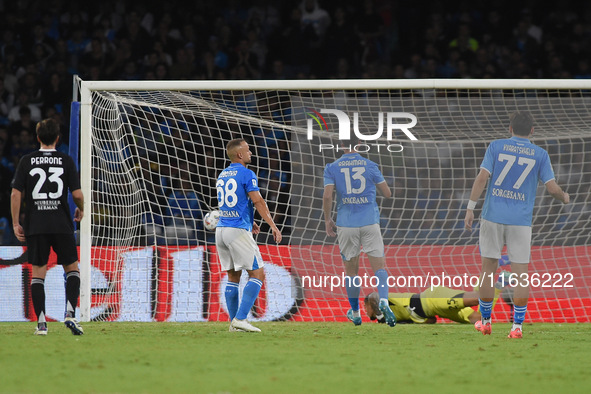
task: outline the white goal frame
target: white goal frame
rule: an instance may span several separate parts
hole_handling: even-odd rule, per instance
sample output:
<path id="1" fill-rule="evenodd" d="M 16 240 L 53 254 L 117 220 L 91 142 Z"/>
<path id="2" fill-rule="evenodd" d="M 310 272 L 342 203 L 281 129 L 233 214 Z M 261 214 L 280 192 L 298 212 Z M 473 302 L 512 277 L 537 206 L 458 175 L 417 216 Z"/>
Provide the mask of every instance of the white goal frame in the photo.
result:
<path id="1" fill-rule="evenodd" d="M 298 90 L 306 89 L 323 90 L 397 89 L 418 89 L 422 90 L 437 89 L 591 89 L 591 80 L 576 79 L 414 79 L 395 80 L 391 79 L 376 80 L 362 79 L 339 80 L 232 80 L 182 81 L 84 81 L 78 79 L 80 98 L 80 169 L 82 190 L 85 196 L 85 217 L 80 226 L 80 266 L 81 278 L 80 301 L 80 321 L 89 321 L 91 314 L 91 239 L 92 217 L 90 209 L 92 203 L 91 178 L 92 104 L 92 92 L 104 90 L 175 90 L 179 91 L 206 90 Z"/>

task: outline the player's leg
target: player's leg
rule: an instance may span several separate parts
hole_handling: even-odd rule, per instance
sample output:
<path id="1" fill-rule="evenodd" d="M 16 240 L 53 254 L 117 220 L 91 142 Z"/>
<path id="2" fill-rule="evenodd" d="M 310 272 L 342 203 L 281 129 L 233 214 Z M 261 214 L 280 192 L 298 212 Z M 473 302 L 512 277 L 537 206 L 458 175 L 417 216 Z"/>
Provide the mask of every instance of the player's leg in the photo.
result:
<path id="1" fill-rule="evenodd" d="M 63 267 L 66 278 L 66 315 L 64 321 L 65 326 L 69 328 L 74 335 L 83 335 L 83 329 L 75 317 L 76 309 L 80 293 L 80 279 L 78 255 L 75 238 L 73 234 L 55 234 L 50 236 L 53 249 L 57 256 L 57 263 Z"/>
<path id="2" fill-rule="evenodd" d="M 491 334 L 491 318 L 494 296 L 494 276 L 498 267 L 498 260 L 501 256 L 501 254 L 504 244 L 504 233 L 505 229 L 503 225 L 492 222 L 482 219 L 480 229 L 479 242 L 482 264 L 479 291 L 479 309 L 481 316 L 481 321 L 475 324 L 476 329 L 486 335 Z"/>
<path id="3" fill-rule="evenodd" d="M 380 313 L 377 317 L 379 321 L 383 316 L 389 326 L 394 327 L 397 323 L 395 315 L 390 309 L 388 301 L 389 287 L 387 283 L 388 279 L 388 274 L 385 268 L 385 257 L 372 256 L 368 254 L 368 259 L 377 279 L 377 287 L 379 298 L 379 309 Z"/>
<path id="4" fill-rule="evenodd" d="M 75 317 L 75 310 L 77 305 L 80 292 L 80 275 L 78 265 L 78 261 L 68 265 L 64 265 L 64 270 L 66 274 L 66 298 L 67 302 L 66 311 L 66 316 L 64 320 L 65 326 L 70 329 L 73 335 L 82 335 L 84 332 L 82 327 Z"/>
<path id="5" fill-rule="evenodd" d="M 482 269 L 480 279 L 481 284 L 479 288 L 479 300 L 478 298 L 479 311 L 481 315 L 481 324 L 475 327 L 485 335 L 491 334 L 492 311 L 494 300 L 494 282 L 491 278 L 495 275 L 498 265 L 498 258 L 483 257 L 481 258 L 482 262 Z"/>
<path id="6" fill-rule="evenodd" d="M 239 284 L 242 273 L 242 271 L 237 271 L 232 269 L 227 271 L 228 278 L 225 290 L 225 296 L 226 304 L 230 321 L 234 319 L 238 310 L 239 302 Z"/>
<path id="7" fill-rule="evenodd" d="M 46 237 L 42 235 L 28 236 L 26 240 L 29 259 L 29 262 L 32 266 L 31 295 L 34 309 L 37 319 L 37 328 L 34 335 L 47 335 L 46 308 L 45 302 L 46 300 L 44 282 L 47 270 L 47 263 L 50 251 L 50 244 Z"/>
<path id="8" fill-rule="evenodd" d="M 225 241 L 225 236 L 232 237 L 232 229 L 224 227 L 216 227 L 216 249 L 222 270 L 226 271 L 228 276 L 225 290 L 224 292 L 226 304 L 230 321 L 232 321 L 237 313 L 239 302 L 239 283 L 242 272 L 241 270 L 235 271 L 231 253 Z M 232 327 L 229 328 L 232 332 Z"/>
<path id="9" fill-rule="evenodd" d="M 261 330 L 250 324 L 247 320 L 248 315 L 252 308 L 259 294 L 264 282 L 264 269 L 262 268 L 251 270 L 247 270 L 249 275 L 249 279 L 243 290 L 242 299 L 239 304 L 236 314 L 231 323 L 231 330 L 237 331 L 254 332 L 260 332 Z"/>
<path id="10" fill-rule="evenodd" d="M 359 228 L 338 227 L 337 238 L 342 259 L 344 264 L 346 277 L 345 280 L 345 287 L 349 303 L 351 307 L 347 312 L 347 318 L 356 325 L 361 325 L 362 321 L 360 313 L 359 301 L 361 285 L 361 278 L 358 277 L 359 265 L 359 255 L 361 246 Z"/>
<path id="11" fill-rule="evenodd" d="M 66 317 L 75 318 L 76 307 L 77 305 L 80 293 L 80 281 L 79 262 L 77 261 L 69 265 L 63 266 L 66 277 Z"/>
<path id="12" fill-rule="evenodd" d="M 46 313 L 44 281 L 46 275 L 47 265 L 39 266 L 32 265 L 31 295 L 34 309 L 37 319 L 37 328 L 34 335 L 46 335 L 47 333 Z"/>
<path id="13" fill-rule="evenodd" d="M 517 277 L 518 283 L 514 290 L 513 325 L 508 338 L 522 338 L 522 326 L 527 310 L 527 306 L 529 295 L 529 280 L 528 271 L 531 249 L 531 227 L 527 226 L 509 226 L 508 233 L 507 250 L 511 266 L 512 273 Z"/>
<path id="14" fill-rule="evenodd" d="M 245 320 L 247 317 L 257 299 L 265 279 L 264 270 L 261 266 L 261 268 L 251 270 L 247 270 L 249 277 L 249 279 L 244 288 L 242 298 L 236 316 L 237 320 Z"/>
<path id="15" fill-rule="evenodd" d="M 380 228 L 378 223 L 368 226 L 361 227 L 361 241 L 363 248 L 367 255 L 371 266 L 378 281 L 377 288 L 380 299 L 379 304 L 379 309 L 385 318 L 388 325 L 392 327 L 396 325 L 396 318 L 389 306 L 388 299 L 388 295 L 390 291 L 388 284 L 388 274 L 386 270 L 385 250 Z"/>
<path id="16" fill-rule="evenodd" d="M 231 229 L 234 234 L 232 243 L 227 243 L 233 260 L 235 270 L 246 270 L 250 278 L 244 288 L 240 302 L 235 316 L 231 323 L 231 327 L 239 330 L 251 332 L 260 332 L 260 329 L 253 326 L 247 321 L 247 317 L 257 298 L 264 282 L 264 263 L 258 247 L 251 233 L 243 229 Z"/>
<path id="17" fill-rule="evenodd" d="M 359 255 L 351 257 L 346 261 L 342 255 L 345 268 L 345 272 L 346 276 L 345 281 L 345 287 L 349 303 L 351 308 L 347 312 L 347 318 L 356 325 L 361 325 L 362 321 L 360 311 L 359 301 L 361 285 L 361 279 L 358 275 L 359 267 Z"/>
<path id="18" fill-rule="evenodd" d="M 492 310 L 494 311 L 495 306 L 504 288 L 508 286 L 510 282 L 509 278 L 510 272 L 505 270 L 502 270 L 494 284 L 494 294 L 492 304 Z M 479 306 L 478 300 L 479 298 L 479 286 L 475 286 L 472 292 L 466 292 L 463 299 L 467 300 L 468 304 L 467 306 Z M 491 280 L 488 276 L 486 280 Z M 472 303 L 475 302 L 475 304 Z"/>
<path id="19" fill-rule="evenodd" d="M 514 288 L 513 324 L 509 337 L 512 338 L 522 338 L 522 326 L 527 310 L 527 306 L 529 295 L 529 286 L 526 285 L 526 280 L 528 273 L 528 264 L 511 263 L 511 267 L 512 273 L 516 275 L 518 282 L 517 286 Z"/>

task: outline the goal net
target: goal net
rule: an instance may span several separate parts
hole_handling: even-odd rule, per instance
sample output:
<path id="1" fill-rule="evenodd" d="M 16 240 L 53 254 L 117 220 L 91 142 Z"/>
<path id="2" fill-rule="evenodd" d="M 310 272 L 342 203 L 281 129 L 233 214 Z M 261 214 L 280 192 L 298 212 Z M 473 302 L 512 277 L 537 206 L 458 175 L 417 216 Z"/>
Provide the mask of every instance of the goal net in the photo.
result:
<path id="1" fill-rule="evenodd" d="M 391 293 L 420 292 L 435 285 L 470 291 L 477 285 L 481 265 L 478 247 L 478 223 L 472 232 L 463 229 L 463 219 L 470 191 L 489 141 L 508 137 L 509 114 L 516 110 L 528 110 L 534 117 L 533 142 L 549 152 L 558 183 L 572 196 L 567 206 L 553 200 L 540 184 L 534 213 L 529 320 L 549 322 L 589 322 L 591 265 L 590 261 L 591 165 L 591 85 L 578 81 L 520 80 L 326 80 L 318 81 L 206 81 L 100 82 L 80 81 L 81 103 L 81 175 L 88 208 L 81 230 L 81 320 L 138 321 L 228 321 L 224 297 L 226 278 L 216 255 L 214 233 L 203 228 L 202 216 L 217 207 L 216 178 L 229 163 L 224 148 L 231 138 L 245 138 L 254 154 L 250 168 L 258 175 L 261 192 L 285 238 L 279 246 L 274 243 L 267 225 L 254 215 L 262 230 L 256 238 L 264 258 L 266 279 L 261 294 L 251 312 L 250 320 L 345 321 L 348 307 L 343 266 L 336 240 L 326 235 L 322 211 L 323 173 L 325 166 L 343 154 L 339 139 L 347 134 L 363 136 L 354 149 L 377 163 L 394 195 L 390 198 L 378 197 Z M 365 254 L 360 259 L 361 298 L 375 290 L 375 282 Z M 495 309 L 496 320 L 509 320 L 511 289 L 508 285 Z M 506 256 L 502 256 L 498 271 L 510 270 Z M 480 217 L 481 199 L 475 214 Z"/>

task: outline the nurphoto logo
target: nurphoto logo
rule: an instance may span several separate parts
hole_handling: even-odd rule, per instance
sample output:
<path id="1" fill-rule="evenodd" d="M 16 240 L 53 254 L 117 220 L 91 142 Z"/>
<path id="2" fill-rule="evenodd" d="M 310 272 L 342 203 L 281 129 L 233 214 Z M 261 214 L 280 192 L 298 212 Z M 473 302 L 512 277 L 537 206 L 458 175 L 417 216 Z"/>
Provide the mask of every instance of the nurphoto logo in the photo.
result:
<path id="1" fill-rule="evenodd" d="M 372 134 L 365 134 L 361 132 L 359 127 L 360 117 L 358 112 L 353 112 L 353 123 L 345 112 L 335 109 L 321 109 L 317 111 L 311 108 L 306 108 L 308 117 L 307 122 L 307 140 L 313 139 L 314 125 L 315 122 L 320 131 L 328 132 L 329 128 L 327 123 L 323 114 L 327 114 L 336 115 L 338 122 L 339 141 L 347 141 L 351 139 L 351 122 L 353 131 L 357 139 L 365 142 L 350 146 L 343 146 L 331 144 L 319 144 L 319 151 L 328 150 L 337 150 L 346 148 L 359 152 L 367 152 L 374 148 L 379 152 L 381 148 L 385 148 L 390 152 L 402 152 L 404 147 L 400 144 L 380 143 L 376 142 L 382 138 L 385 130 L 387 142 L 392 140 L 395 132 L 400 131 L 410 140 L 414 141 L 418 140 L 410 130 L 413 127 L 417 124 L 417 119 L 415 115 L 407 112 L 378 112 L 377 131 Z M 406 122 L 400 122 L 400 120 L 406 120 Z M 371 143 L 368 141 L 375 141 Z"/>

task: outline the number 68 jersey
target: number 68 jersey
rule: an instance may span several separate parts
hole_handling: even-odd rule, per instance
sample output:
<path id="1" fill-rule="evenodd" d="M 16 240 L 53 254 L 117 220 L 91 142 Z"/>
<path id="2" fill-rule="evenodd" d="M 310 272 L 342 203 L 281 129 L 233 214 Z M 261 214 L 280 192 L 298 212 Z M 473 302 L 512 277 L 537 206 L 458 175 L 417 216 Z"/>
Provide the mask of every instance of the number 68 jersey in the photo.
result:
<path id="1" fill-rule="evenodd" d="M 495 223 L 511 225 L 531 226 L 534 206 L 538 183 L 540 181 L 545 184 L 555 178 L 551 165 L 549 155 L 544 149 L 533 144 L 526 138 L 514 136 L 509 139 L 502 139 L 491 142 L 486 152 L 480 168 L 485 170 L 491 174 L 482 213 L 482 218 Z"/>
<path id="2" fill-rule="evenodd" d="M 218 177 L 216 184 L 218 203 L 218 207 L 220 211 L 220 220 L 217 227 L 228 227 L 241 228 L 248 231 L 252 231 L 254 216 L 254 206 L 247 193 L 253 191 L 259 191 L 257 178 L 255 173 L 240 163 L 233 163 L 222 171 Z"/>
<path id="3" fill-rule="evenodd" d="M 72 191 L 80 189 L 80 179 L 73 159 L 66 154 L 53 150 L 40 150 L 23 156 L 19 163 L 11 186 L 24 194 L 24 210 L 25 216 L 23 224 L 25 235 L 73 233 L 74 229 L 68 202 L 68 190 Z"/>

